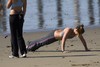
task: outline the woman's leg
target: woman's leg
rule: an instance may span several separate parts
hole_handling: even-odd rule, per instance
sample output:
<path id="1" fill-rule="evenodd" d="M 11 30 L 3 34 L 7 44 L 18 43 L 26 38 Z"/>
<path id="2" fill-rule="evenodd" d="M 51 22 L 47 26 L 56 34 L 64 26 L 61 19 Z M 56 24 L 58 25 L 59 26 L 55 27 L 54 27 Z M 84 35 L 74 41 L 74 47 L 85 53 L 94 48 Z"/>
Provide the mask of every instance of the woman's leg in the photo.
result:
<path id="1" fill-rule="evenodd" d="M 18 47 L 16 34 L 16 28 L 17 18 L 16 20 L 17 16 L 15 15 L 10 15 L 9 21 L 10 19 L 10 25 L 11 37 L 11 45 L 12 55 L 15 56 L 19 56 L 18 51 Z"/>
<path id="2" fill-rule="evenodd" d="M 17 30 L 18 28 L 17 33 L 18 39 L 18 43 L 20 50 L 21 55 L 26 54 L 27 53 L 26 48 L 25 42 L 23 36 L 23 26 L 24 20 L 23 15 L 19 15 L 19 22 L 17 24 Z"/>
<path id="3" fill-rule="evenodd" d="M 48 45 L 58 40 L 56 39 L 55 39 L 54 35 L 51 35 L 51 34 L 47 36 L 35 41 L 31 41 L 28 46 L 27 49 L 29 51 L 34 51 L 43 46 Z"/>

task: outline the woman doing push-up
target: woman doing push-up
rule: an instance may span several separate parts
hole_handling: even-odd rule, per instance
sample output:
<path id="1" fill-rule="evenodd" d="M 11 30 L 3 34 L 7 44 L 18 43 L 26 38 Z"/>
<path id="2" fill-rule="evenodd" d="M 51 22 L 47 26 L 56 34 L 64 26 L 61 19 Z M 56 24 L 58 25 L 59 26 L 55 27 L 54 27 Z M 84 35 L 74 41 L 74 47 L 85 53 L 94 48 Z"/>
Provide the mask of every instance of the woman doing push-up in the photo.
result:
<path id="1" fill-rule="evenodd" d="M 81 41 L 83 45 L 84 46 L 86 51 L 90 51 L 89 50 L 87 46 L 86 42 L 83 36 L 81 35 L 85 32 L 84 29 L 84 25 L 78 25 L 77 27 L 73 29 L 71 28 L 66 28 L 63 30 L 58 29 L 53 31 L 48 35 L 47 36 L 37 40 L 33 41 L 31 41 L 28 45 L 26 49 L 28 50 L 26 51 L 34 51 L 41 47 L 45 45 L 48 45 L 59 40 L 61 40 L 61 50 L 64 51 L 65 51 L 65 41 L 68 39 L 70 39 L 76 36 L 79 37 L 79 38 Z"/>

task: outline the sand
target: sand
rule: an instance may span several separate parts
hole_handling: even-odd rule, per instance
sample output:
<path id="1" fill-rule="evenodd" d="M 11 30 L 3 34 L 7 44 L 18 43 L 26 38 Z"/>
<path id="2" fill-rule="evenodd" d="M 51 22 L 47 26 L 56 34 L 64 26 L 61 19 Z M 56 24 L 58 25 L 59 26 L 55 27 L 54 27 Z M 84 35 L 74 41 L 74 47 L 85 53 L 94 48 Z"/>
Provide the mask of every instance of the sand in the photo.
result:
<path id="1" fill-rule="evenodd" d="M 91 51 L 86 52 L 82 44 L 78 38 L 76 37 L 70 40 L 67 40 L 66 43 L 66 53 L 62 53 L 60 47 L 59 42 L 56 42 L 47 46 L 42 47 L 38 50 L 35 52 L 28 52 L 27 57 L 28 58 L 17 58 L 9 59 L 8 57 L 11 53 L 10 40 L 10 36 L 9 36 L 6 38 L 3 37 L 5 36 L 0 35 L 0 67 L 100 67 L 100 27 L 96 27 L 92 28 L 88 27 L 87 29 L 86 27 L 86 31 L 83 35 L 86 40 L 88 47 Z M 48 34 L 50 32 L 36 32 L 32 33 L 33 32 L 29 33 L 24 33 L 24 37 L 26 44 L 28 40 L 32 41 L 33 40 L 40 38 Z"/>

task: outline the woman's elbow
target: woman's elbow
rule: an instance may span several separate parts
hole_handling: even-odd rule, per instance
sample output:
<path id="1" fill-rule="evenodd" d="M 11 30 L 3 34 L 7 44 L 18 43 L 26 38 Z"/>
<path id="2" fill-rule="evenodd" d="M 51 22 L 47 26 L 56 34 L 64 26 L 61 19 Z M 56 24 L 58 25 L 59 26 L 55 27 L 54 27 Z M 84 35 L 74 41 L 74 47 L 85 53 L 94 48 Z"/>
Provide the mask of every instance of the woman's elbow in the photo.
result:
<path id="1" fill-rule="evenodd" d="M 6 8 L 9 9 L 11 7 L 7 5 L 6 4 Z"/>
<path id="2" fill-rule="evenodd" d="M 11 6 L 11 4 L 7 3 L 6 7 L 8 10 Z"/>
<path id="3" fill-rule="evenodd" d="M 11 8 L 7 6 L 6 6 L 7 9 Z"/>

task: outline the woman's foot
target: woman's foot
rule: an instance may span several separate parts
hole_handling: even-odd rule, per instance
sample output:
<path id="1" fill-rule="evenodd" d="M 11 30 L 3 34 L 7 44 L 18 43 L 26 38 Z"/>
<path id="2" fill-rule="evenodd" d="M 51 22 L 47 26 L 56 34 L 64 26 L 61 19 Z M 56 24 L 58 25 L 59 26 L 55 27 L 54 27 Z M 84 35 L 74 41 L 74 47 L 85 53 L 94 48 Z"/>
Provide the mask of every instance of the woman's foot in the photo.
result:
<path id="1" fill-rule="evenodd" d="M 27 56 L 28 55 L 24 54 L 19 57 L 23 58 L 26 58 Z"/>
<path id="2" fill-rule="evenodd" d="M 14 56 L 12 55 L 8 57 L 11 59 L 12 58 L 19 58 L 19 56 Z"/>
<path id="3" fill-rule="evenodd" d="M 88 49 L 84 50 L 87 51 L 91 51 Z"/>

